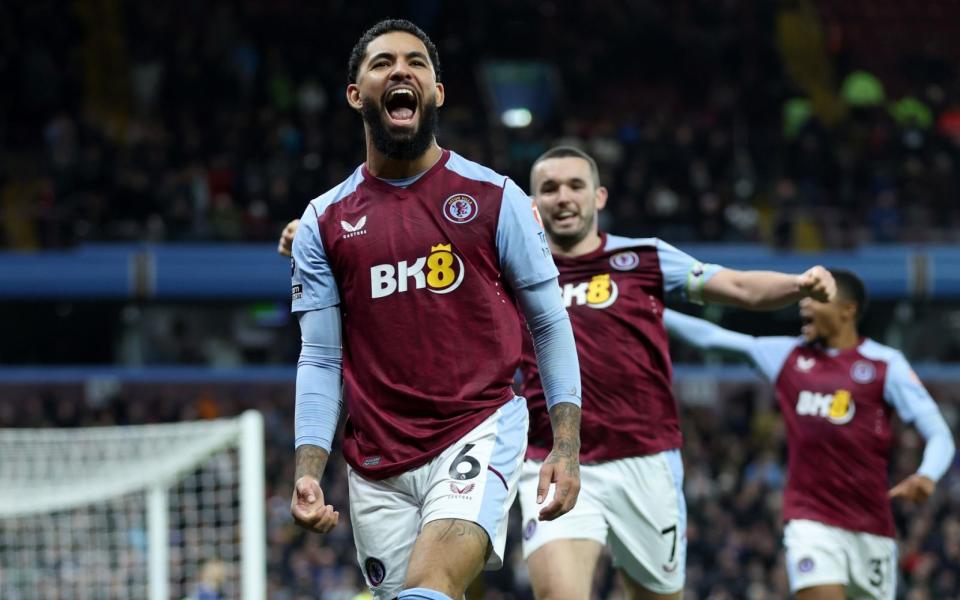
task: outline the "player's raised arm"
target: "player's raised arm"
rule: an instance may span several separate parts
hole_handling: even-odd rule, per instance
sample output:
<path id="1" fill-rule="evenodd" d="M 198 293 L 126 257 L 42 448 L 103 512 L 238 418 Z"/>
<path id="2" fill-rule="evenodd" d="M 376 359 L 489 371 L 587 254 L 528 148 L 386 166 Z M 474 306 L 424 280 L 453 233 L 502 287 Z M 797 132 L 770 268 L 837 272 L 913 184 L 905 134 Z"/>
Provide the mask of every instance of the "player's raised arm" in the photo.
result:
<path id="1" fill-rule="evenodd" d="M 836 292 L 836 285 L 830 272 L 822 266 L 815 266 L 800 275 L 795 275 L 769 271 L 742 271 L 730 269 L 721 269 L 703 285 L 702 296 L 704 301 L 732 305 L 754 310 L 769 310 L 781 308 L 807 297 L 826 302 L 832 299 Z"/>
<path id="2" fill-rule="evenodd" d="M 915 502 L 925 501 L 932 493 L 936 483 L 950 467 L 955 453 L 955 444 L 949 428 L 935 402 L 902 355 L 898 353 L 889 361 L 888 372 L 884 387 L 884 397 L 897 411 L 903 422 L 913 423 L 924 438 L 926 443 L 921 464 L 915 473 L 893 487 L 888 494 L 892 498 L 903 498 Z"/>
<path id="3" fill-rule="evenodd" d="M 580 487 L 579 471 L 581 386 L 578 356 L 569 317 L 563 304 L 557 278 L 557 272 L 542 229 L 533 214 L 528 197 L 511 181 L 506 181 L 497 234 L 497 244 L 502 268 L 507 282 L 515 292 L 532 337 L 553 431 L 553 446 L 541 469 L 537 501 L 542 502 L 551 483 L 556 485 L 554 499 L 540 511 L 540 519 L 551 520 L 569 511 L 575 505 Z"/>
<path id="4" fill-rule="evenodd" d="M 294 489 L 291 502 L 291 512 L 298 525 L 318 533 L 329 532 L 339 522 L 339 513 L 326 503 L 320 485 L 332 445 L 341 407 L 342 365 L 341 319 L 337 289 L 324 253 L 315 219 L 307 219 L 301 235 L 293 237 L 292 309 L 298 316 L 301 329 L 302 348 L 297 370 L 295 420 L 296 471 Z M 305 215 L 309 217 L 313 207 L 309 206 Z"/>
<path id="5" fill-rule="evenodd" d="M 664 309 L 664 325 L 672 337 L 700 350 L 720 350 L 736 354 L 749 361 L 769 380 L 773 380 L 782 367 L 784 362 L 797 343 L 797 339 L 788 337 L 756 337 L 725 329 L 713 323 L 669 309 Z"/>
<path id="6" fill-rule="evenodd" d="M 742 271 L 725 268 L 716 264 L 702 263 L 683 251 L 661 240 L 656 240 L 657 253 L 664 279 L 664 291 L 700 305 L 706 302 L 725 304 L 755 310 L 769 310 L 783 307 L 808 297 L 824 302 L 832 300 L 836 294 L 836 282 L 828 270 L 820 266 L 813 267 L 801 275 L 794 275 L 769 271 Z"/>

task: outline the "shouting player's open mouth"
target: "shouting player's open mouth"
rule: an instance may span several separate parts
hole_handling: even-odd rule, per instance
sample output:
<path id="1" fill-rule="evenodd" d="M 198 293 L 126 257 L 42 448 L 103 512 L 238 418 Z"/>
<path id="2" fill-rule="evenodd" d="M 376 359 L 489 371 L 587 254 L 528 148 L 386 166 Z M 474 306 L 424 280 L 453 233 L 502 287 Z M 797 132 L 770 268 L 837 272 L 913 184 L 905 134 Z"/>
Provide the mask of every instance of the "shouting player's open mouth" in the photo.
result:
<path id="1" fill-rule="evenodd" d="M 407 128 L 414 125 L 419 102 L 416 92 L 412 89 L 408 87 L 394 87 L 385 94 L 382 104 L 386 113 L 390 126 L 397 128 Z"/>

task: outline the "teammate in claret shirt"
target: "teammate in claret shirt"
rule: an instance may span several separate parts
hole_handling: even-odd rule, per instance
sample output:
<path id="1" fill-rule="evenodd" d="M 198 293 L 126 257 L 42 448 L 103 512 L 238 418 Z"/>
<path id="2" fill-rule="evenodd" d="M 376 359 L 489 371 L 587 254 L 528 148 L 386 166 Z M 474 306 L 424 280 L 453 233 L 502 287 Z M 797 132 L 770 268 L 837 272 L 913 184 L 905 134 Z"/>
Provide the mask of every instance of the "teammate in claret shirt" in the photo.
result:
<path id="1" fill-rule="evenodd" d="M 700 262 L 658 238 L 632 239 L 599 233 L 595 215 L 607 200 L 607 190 L 600 185 L 596 164 L 590 156 L 575 148 L 557 147 L 540 156 L 531 170 L 531 187 L 559 271 L 562 294 L 575 332 L 583 382 L 582 491 L 575 509 L 555 521 L 543 522 L 538 519 L 538 473 L 555 444 L 549 435 L 549 394 L 544 394 L 545 374 L 537 367 L 532 345 L 524 352 L 523 393 L 528 399 L 531 420 L 529 447 L 519 489 L 523 518 L 523 548 L 537 599 L 568 598 L 582 600 L 589 599 L 595 567 L 604 544 L 608 544 L 632 598 L 680 598 L 685 581 L 686 509 L 682 491 L 681 437 L 666 332 L 661 318 L 668 295 L 695 302 L 721 302 L 760 310 L 784 306 L 809 295 L 825 301 L 835 293 L 833 278 L 820 266 L 798 276 L 772 272 L 738 271 Z"/>
<path id="2" fill-rule="evenodd" d="M 856 326 L 866 304 L 866 292 L 860 279 L 848 271 L 832 271 L 839 291 L 834 301 L 825 303 L 807 299 L 800 302 L 801 337 L 756 337 L 729 331 L 702 320 L 668 310 L 665 322 L 670 333 L 696 348 L 728 350 L 749 359 L 772 384 L 787 429 L 788 471 L 783 510 L 787 570 L 791 588 L 799 600 L 827 600 L 851 598 L 893 599 L 896 595 L 897 553 L 890 499 L 900 497 L 917 502 L 925 500 L 951 464 L 955 450 L 952 436 L 936 405 L 900 351 L 860 336 Z M 894 410 L 904 422 L 913 423 L 926 441 L 922 462 L 916 473 L 888 490 L 887 473 L 892 444 L 891 418 Z"/>
<path id="3" fill-rule="evenodd" d="M 367 160 L 343 182 L 308 204 L 293 242 L 292 309 L 299 317 L 303 339 L 296 386 L 296 480 L 291 509 L 298 524 L 324 534 L 337 524 L 339 513 L 325 503 L 320 485 L 340 411 L 341 379 L 348 408 L 343 450 L 348 466 L 351 517 L 359 563 L 375 598 L 458 598 L 484 567 L 497 568 L 502 564 L 508 511 L 514 499 L 526 445 L 528 417 L 525 401 L 510 388 L 520 359 L 522 337 L 517 305 L 527 319 L 545 382 L 555 449 L 539 474 L 543 491 L 553 483 L 562 493 L 541 509 L 543 519 L 556 519 L 575 504 L 579 489 L 580 376 L 571 326 L 557 285 L 557 272 L 527 196 L 511 180 L 436 145 L 436 114 L 444 99 L 436 48 L 423 31 L 407 21 L 391 20 L 377 24 L 362 36 L 351 55 L 346 100 L 364 119 Z"/>

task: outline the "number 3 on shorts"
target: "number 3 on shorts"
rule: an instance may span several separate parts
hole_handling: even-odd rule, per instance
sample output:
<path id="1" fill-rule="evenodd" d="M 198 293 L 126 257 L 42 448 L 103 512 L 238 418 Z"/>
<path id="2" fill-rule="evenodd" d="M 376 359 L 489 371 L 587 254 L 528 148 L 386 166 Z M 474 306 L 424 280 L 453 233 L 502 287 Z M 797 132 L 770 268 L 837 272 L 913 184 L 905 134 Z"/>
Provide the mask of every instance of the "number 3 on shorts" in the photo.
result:
<path id="1" fill-rule="evenodd" d="M 869 584 L 874 587 L 883 589 L 885 580 L 890 573 L 889 558 L 875 558 L 869 560 L 870 568 L 870 573 Z"/>
<path id="2" fill-rule="evenodd" d="M 480 462 L 475 458 L 468 455 L 469 451 L 474 448 L 475 444 L 470 443 L 465 445 L 461 451 L 454 457 L 449 470 L 449 476 L 453 479 L 462 481 L 472 479 L 479 475 L 481 468 Z"/>

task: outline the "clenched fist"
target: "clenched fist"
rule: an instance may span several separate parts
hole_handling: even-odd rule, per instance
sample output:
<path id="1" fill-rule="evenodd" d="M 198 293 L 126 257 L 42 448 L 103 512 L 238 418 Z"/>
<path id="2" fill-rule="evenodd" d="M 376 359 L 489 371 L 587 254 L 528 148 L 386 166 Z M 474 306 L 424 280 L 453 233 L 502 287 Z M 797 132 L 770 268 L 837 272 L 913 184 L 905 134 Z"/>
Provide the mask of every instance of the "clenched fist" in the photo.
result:
<path id="1" fill-rule="evenodd" d="M 325 504 L 324 497 L 318 481 L 312 477 L 305 476 L 298 479 L 295 484 L 291 504 L 291 513 L 296 523 L 305 529 L 323 534 L 328 533 L 339 521 L 339 512 L 334 510 L 334 506 Z"/>
<path id="2" fill-rule="evenodd" d="M 798 281 L 798 285 L 800 290 L 805 296 L 821 302 L 828 302 L 833 300 L 836 294 L 836 283 L 831 273 L 824 267 L 818 265 L 811 268 L 799 276 Z"/>

